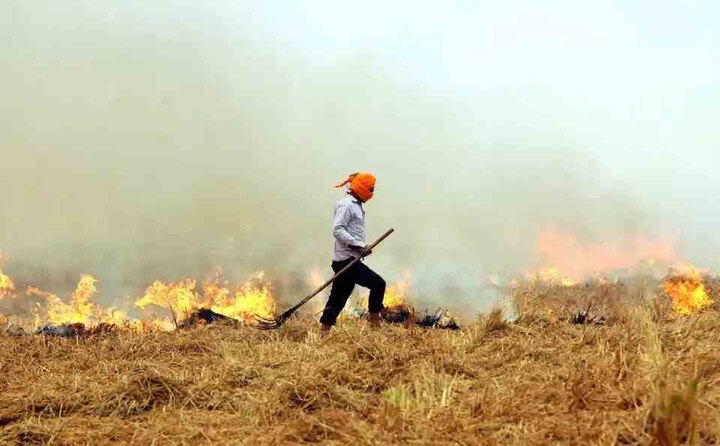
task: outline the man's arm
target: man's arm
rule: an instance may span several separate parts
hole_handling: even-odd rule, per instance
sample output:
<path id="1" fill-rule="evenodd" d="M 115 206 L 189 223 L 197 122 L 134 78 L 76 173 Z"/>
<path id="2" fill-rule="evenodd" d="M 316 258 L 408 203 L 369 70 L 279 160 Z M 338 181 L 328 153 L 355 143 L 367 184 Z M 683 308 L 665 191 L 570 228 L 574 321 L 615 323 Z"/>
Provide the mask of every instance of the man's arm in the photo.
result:
<path id="1" fill-rule="evenodd" d="M 361 248 L 365 248 L 365 243 L 355 237 L 347 231 L 346 227 L 352 216 L 351 210 L 349 206 L 341 206 L 336 210 L 333 222 L 333 234 L 336 239 L 342 243 L 346 244 L 353 247 Z"/>

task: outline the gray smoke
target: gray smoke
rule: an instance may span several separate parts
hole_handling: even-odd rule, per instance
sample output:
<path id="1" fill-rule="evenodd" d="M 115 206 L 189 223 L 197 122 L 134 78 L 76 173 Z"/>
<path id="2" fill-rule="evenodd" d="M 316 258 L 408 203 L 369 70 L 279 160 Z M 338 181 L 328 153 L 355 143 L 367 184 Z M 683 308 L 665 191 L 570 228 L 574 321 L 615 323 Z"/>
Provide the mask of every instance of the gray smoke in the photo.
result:
<path id="1" fill-rule="evenodd" d="M 664 233 L 675 227 L 660 207 L 610 180 L 587 146 L 591 140 L 573 127 L 583 117 L 569 116 L 547 91 L 535 89 L 462 97 L 432 91 L 396 73 L 392 63 L 371 50 L 348 51 L 327 63 L 315 63 L 311 56 L 276 38 L 253 21 L 250 6 L 206 8 L 173 2 L 129 2 L 79 2 L 43 4 L 11 1 L 0 8 L 7 23 L 0 27 L 0 55 L 3 61 L 0 118 L 0 244 L 6 264 L 4 268 L 17 282 L 38 284 L 54 291 L 72 288 L 81 271 L 97 275 L 105 302 L 126 303 L 154 279 L 172 280 L 204 274 L 218 266 L 235 281 L 260 268 L 278 283 L 280 299 L 290 300 L 307 287 L 306 276 L 316 266 L 329 275 L 332 207 L 341 194 L 330 186 L 352 171 L 371 171 L 379 177 L 376 198 L 366 205 L 371 237 L 393 226 L 397 231 L 369 261 L 391 281 L 411 271 L 415 296 L 423 302 L 484 308 L 493 294 L 485 279 L 493 273 L 509 278 L 538 261 L 534 240 L 539 229 L 552 225 L 598 241 L 638 232 Z"/>

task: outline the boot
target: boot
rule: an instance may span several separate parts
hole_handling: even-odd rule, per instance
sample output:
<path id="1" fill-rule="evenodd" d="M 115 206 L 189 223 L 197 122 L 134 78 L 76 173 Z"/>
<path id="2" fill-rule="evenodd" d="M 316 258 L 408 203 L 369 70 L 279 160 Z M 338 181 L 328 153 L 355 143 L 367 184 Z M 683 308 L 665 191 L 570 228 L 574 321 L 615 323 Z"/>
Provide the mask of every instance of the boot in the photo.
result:
<path id="1" fill-rule="evenodd" d="M 375 329 L 376 329 L 380 328 L 381 320 L 380 313 L 378 312 L 376 313 L 369 313 L 368 316 L 368 322 L 370 326 L 370 328 Z"/>
<path id="2" fill-rule="evenodd" d="M 321 337 L 324 337 L 328 335 L 329 334 L 332 327 L 332 325 L 321 323 L 320 332 Z"/>

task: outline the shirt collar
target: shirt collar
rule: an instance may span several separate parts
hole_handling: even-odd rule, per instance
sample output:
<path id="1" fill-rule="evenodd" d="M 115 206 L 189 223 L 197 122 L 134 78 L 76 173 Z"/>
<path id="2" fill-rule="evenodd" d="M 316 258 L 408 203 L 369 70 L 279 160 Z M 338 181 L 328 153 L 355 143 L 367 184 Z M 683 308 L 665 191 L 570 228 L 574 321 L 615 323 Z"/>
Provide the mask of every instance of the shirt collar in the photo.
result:
<path id="1" fill-rule="evenodd" d="M 352 201 L 361 205 L 362 205 L 362 203 L 359 199 L 354 196 L 349 192 L 347 192 L 347 195 L 351 200 Z"/>

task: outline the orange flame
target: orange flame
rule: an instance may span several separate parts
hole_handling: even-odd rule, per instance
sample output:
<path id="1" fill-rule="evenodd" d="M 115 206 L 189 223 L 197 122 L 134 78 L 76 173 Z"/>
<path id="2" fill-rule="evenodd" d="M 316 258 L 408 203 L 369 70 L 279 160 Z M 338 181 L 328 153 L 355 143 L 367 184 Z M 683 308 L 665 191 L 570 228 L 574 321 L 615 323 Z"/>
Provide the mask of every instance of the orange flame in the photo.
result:
<path id="1" fill-rule="evenodd" d="M 675 251 L 671 242 L 667 240 L 640 235 L 629 237 L 620 242 L 593 243 L 579 240 L 576 236 L 553 229 L 546 229 L 539 232 L 536 245 L 538 252 L 542 258 L 545 265 L 551 265 L 551 268 L 545 268 L 537 273 L 540 278 L 549 275 L 553 280 L 558 279 L 562 282 L 573 283 L 587 279 L 601 277 L 613 271 L 630 269 L 635 268 L 645 262 L 651 265 L 657 264 L 661 266 L 667 267 L 678 262 L 679 258 Z"/>
<path id="2" fill-rule="evenodd" d="M 410 272 L 405 272 L 404 276 L 398 281 L 387 287 L 383 301 L 383 306 L 387 308 L 397 307 L 406 304 L 406 298 L 412 283 L 412 277 Z"/>
<path id="3" fill-rule="evenodd" d="M 251 319 L 252 314 L 265 318 L 274 318 L 276 306 L 271 290 L 271 285 L 263 281 L 264 273 L 260 272 L 255 274 L 252 278 L 239 286 L 232 293 L 227 287 L 219 285 L 219 274 L 213 281 L 203 284 L 201 292 L 196 291 L 196 281 L 191 279 L 185 279 L 178 282 L 168 284 L 157 281 L 147 288 L 143 296 L 135 301 L 135 305 L 140 308 L 144 308 L 150 305 L 158 306 L 170 309 L 179 321 L 186 319 L 192 311 L 202 308 L 208 308 L 218 313 L 237 319 Z"/>
<path id="4" fill-rule="evenodd" d="M 0 299 L 9 295 L 15 290 L 15 286 L 11 279 L 0 270 Z"/>
<path id="5" fill-rule="evenodd" d="M 540 283 L 554 286 L 571 287 L 577 284 L 573 280 L 563 275 L 558 268 L 550 267 L 534 272 L 529 272 L 525 274 L 527 279 L 534 284 Z"/>
<path id="6" fill-rule="evenodd" d="M 196 285 L 195 280 L 185 279 L 175 283 L 166 284 L 160 281 L 156 281 L 147 288 L 143 296 L 135 301 L 135 305 L 142 309 L 150 305 L 153 305 L 170 309 L 174 317 L 183 319 L 188 316 L 191 311 L 196 308 L 195 304 L 197 297 L 194 290 Z"/>
<path id="7" fill-rule="evenodd" d="M 239 286 L 235 291 L 232 298 L 230 298 L 230 292 L 225 288 L 220 288 L 215 284 L 206 284 L 205 289 L 205 299 L 204 306 L 208 306 L 214 311 L 221 314 L 238 319 L 247 319 L 252 315 L 256 315 L 267 319 L 271 319 L 275 317 L 276 309 L 276 305 L 271 292 L 271 286 L 268 282 L 264 282 L 264 272 L 258 272 L 249 280 Z"/>
<path id="8" fill-rule="evenodd" d="M 689 315 L 694 311 L 711 305 L 713 301 L 706 292 L 705 285 L 701 275 L 693 265 L 688 265 L 680 268 L 663 280 L 662 287 L 665 292 L 672 298 L 672 308 L 675 313 L 681 315 Z"/>
<path id="9" fill-rule="evenodd" d="M 311 271 L 306 280 L 309 287 L 315 289 L 325 283 L 326 279 L 323 275 L 319 267 L 315 266 Z M 326 304 L 328 289 L 326 289 L 324 293 L 312 300 L 310 304 L 310 310 L 314 316 L 319 315 L 324 309 Z"/>
<path id="10" fill-rule="evenodd" d="M 383 300 L 383 306 L 386 308 L 393 308 L 408 304 L 408 295 L 412 280 L 410 272 L 405 272 L 402 278 L 391 285 L 387 286 Z M 340 316 L 341 319 L 350 318 L 356 318 L 362 316 L 367 311 L 368 297 L 368 292 L 363 292 L 356 295 L 349 300 Z"/>
<path id="11" fill-rule="evenodd" d="M 44 299 L 43 303 L 36 306 L 35 311 L 35 325 L 39 326 L 45 321 L 54 324 L 62 324 L 81 323 L 88 326 L 103 322 L 114 324 L 120 324 L 127 319 L 126 314 L 122 311 L 111 308 L 105 310 L 90 301 L 97 291 L 96 285 L 97 281 L 92 275 L 82 274 L 69 303 L 65 302 L 56 295 L 31 286 L 27 288 L 26 294 L 40 297 Z"/>

